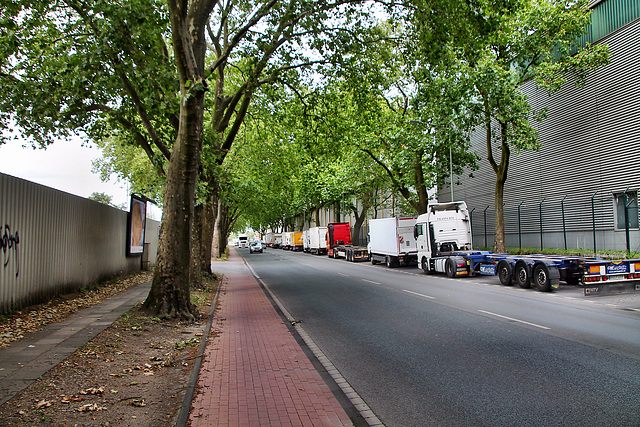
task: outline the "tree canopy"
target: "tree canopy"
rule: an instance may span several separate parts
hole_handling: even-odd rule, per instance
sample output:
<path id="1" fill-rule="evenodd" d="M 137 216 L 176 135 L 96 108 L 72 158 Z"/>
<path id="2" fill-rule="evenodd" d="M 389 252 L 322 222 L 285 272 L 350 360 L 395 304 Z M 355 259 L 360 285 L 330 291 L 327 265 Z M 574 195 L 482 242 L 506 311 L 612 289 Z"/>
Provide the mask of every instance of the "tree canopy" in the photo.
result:
<path id="1" fill-rule="evenodd" d="M 145 306 L 161 315 L 191 319 L 194 314 L 189 298 L 189 284 L 199 281 L 200 270 L 208 270 L 212 245 L 221 250 L 233 225 L 247 220 L 256 229 L 299 227 L 319 208 L 329 206 L 355 215 L 357 227 L 383 194 L 402 194 L 408 209 L 418 214 L 426 211 L 431 189 L 452 185 L 451 168 L 458 177 L 474 168 L 478 158 L 470 149 L 469 136 L 472 129 L 485 129 L 488 160 L 496 174 L 496 250 L 504 249 L 502 196 L 511 151 L 537 149 L 539 145 L 532 121 L 543 119 L 545 110 L 534 111 L 521 87 L 530 79 L 550 92 L 558 91 L 570 72 L 582 84 L 590 70 L 607 62 L 606 46 L 578 46 L 576 41 L 589 20 L 588 0 L 573 2 L 522 0 L 367 2 L 361 0 L 295 1 L 204 0 L 189 2 L 173 0 L 80 1 L 73 0 L 30 2 L 18 0 L 0 5 L 0 127 L 18 127 L 33 144 L 43 146 L 75 132 L 102 146 L 106 157 L 95 165 L 96 170 L 130 180 L 135 191 L 163 201 L 164 212 L 154 282 Z"/>

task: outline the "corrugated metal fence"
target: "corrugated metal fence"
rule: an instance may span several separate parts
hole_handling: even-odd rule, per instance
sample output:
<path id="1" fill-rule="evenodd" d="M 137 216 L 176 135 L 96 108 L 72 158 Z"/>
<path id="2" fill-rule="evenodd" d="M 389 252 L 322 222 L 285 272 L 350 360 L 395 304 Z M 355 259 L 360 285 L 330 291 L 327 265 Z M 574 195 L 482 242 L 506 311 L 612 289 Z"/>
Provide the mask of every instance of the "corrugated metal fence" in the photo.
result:
<path id="1" fill-rule="evenodd" d="M 628 250 L 640 252 L 640 237 L 638 204 L 636 198 L 638 194 L 634 191 L 627 200 L 628 231 L 623 217 L 624 212 L 619 205 L 620 201 L 615 199 L 612 194 L 574 195 L 524 200 L 518 203 L 508 203 L 504 205 L 505 242 L 508 247 L 559 248 L 590 250 L 614 250 L 623 251 Z M 470 206 L 474 247 L 492 247 L 494 243 L 495 211 L 493 204 L 483 206 Z"/>
<path id="2" fill-rule="evenodd" d="M 97 202 L 79 197 L 11 176 L 0 174 L 0 280 L 0 314 L 32 304 L 44 301 L 63 292 L 74 291 L 105 278 L 141 269 L 141 257 L 126 257 L 127 229 L 128 213 Z M 156 261 L 159 222 L 147 220 L 146 233 L 151 263 Z"/>

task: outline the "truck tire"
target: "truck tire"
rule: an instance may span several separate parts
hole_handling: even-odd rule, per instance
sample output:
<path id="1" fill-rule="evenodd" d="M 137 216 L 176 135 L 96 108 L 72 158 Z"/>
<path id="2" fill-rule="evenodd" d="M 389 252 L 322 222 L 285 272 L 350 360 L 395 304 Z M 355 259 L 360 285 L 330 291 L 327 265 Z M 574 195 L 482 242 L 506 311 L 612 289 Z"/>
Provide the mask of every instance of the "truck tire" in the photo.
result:
<path id="1" fill-rule="evenodd" d="M 526 289 L 531 287 L 531 280 L 530 280 L 528 267 L 525 262 L 521 261 L 516 263 L 515 270 L 515 281 L 521 288 Z"/>
<path id="2" fill-rule="evenodd" d="M 429 264 L 426 258 L 422 258 L 421 265 L 422 269 L 424 272 L 424 273 L 429 275 L 431 274 L 431 270 L 430 269 Z"/>
<path id="3" fill-rule="evenodd" d="M 370 257 L 370 260 L 372 265 L 376 265 L 378 262 L 374 257 L 372 254 Z"/>
<path id="4" fill-rule="evenodd" d="M 551 291 L 551 282 L 550 273 L 548 268 L 546 264 L 539 263 L 534 267 L 533 272 L 533 281 L 538 290 L 543 292 L 547 292 Z"/>
<path id="5" fill-rule="evenodd" d="M 505 260 L 501 260 L 498 264 L 497 269 L 497 274 L 501 283 L 506 286 L 509 286 L 513 284 L 513 281 L 510 264 Z"/>
<path id="6" fill-rule="evenodd" d="M 451 278 L 455 278 L 457 275 L 457 267 L 455 261 L 451 258 L 447 258 L 446 262 L 445 263 L 445 270 L 447 277 Z"/>

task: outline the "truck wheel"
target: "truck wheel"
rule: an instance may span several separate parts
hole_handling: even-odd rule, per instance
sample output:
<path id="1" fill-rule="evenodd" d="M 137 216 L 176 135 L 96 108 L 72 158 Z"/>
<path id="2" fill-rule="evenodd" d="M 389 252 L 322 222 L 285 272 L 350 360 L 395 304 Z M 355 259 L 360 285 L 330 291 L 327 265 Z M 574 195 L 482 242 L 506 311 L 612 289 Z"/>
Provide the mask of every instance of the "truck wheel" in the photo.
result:
<path id="1" fill-rule="evenodd" d="M 372 256 L 370 256 L 370 260 L 372 265 L 375 265 L 379 262 Z"/>
<path id="2" fill-rule="evenodd" d="M 531 287 L 531 285 L 528 268 L 525 262 L 520 261 L 516 264 L 515 271 L 515 278 L 517 283 L 521 288 L 526 289 Z"/>
<path id="3" fill-rule="evenodd" d="M 452 258 L 448 258 L 445 263 L 445 269 L 446 275 L 450 278 L 456 278 L 457 268 L 455 261 Z"/>
<path id="4" fill-rule="evenodd" d="M 547 292 L 551 291 L 551 281 L 549 271 L 547 265 L 543 264 L 539 264 L 534 267 L 533 273 L 533 280 L 536 286 L 539 290 L 543 292 Z"/>
<path id="5" fill-rule="evenodd" d="M 429 264 L 426 258 L 422 258 L 421 263 L 421 267 L 425 274 L 431 274 L 430 267 L 429 269 Z"/>
<path id="6" fill-rule="evenodd" d="M 500 281 L 503 285 L 508 286 L 512 285 L 511 265 L 505 260 L 501 260 L 498 264 L 497 269 L 497 273 L 499 277 Z"/>

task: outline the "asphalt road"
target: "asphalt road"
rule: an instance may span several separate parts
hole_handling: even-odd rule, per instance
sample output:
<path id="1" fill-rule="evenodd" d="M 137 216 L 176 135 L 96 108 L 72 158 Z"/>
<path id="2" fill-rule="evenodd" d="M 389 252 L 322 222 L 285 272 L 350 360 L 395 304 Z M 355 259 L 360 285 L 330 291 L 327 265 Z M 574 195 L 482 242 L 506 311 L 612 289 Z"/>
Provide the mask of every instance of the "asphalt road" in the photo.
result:
<path id="1" fill-rule="evenodd" d="M 639 294 L 601 297 L 583 297 L 580 289 L 562 286 L 558 292 L 548 293 L 502 286 L 496 277 L 450 279 L 439 276 L 426 276 L 416 268 L 389 269 L 384 266 L 333 260 L 326 257 L 269 249 L 262 254 L 250 254 L 242 248 L 241 253 L 260 277 L 386 426 L 640 426 L 640 298 Z"/>

